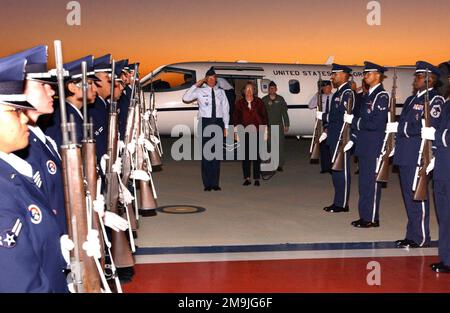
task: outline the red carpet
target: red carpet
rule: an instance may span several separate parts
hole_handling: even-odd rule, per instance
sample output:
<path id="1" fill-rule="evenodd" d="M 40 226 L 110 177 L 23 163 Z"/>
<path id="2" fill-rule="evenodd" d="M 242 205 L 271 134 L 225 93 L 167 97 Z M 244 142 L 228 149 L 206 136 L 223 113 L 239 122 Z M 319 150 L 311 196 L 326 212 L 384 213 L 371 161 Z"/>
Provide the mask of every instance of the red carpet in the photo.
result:
<path id="1" fill-rule="evenodd" d="M 354 258 L 283 260 L 245 261 L 188 263 L 154 264 L 140 264 L 135 267 L 136 273 L 132 282 L 123 286 L 124 292 L 175 293 L 242 293 L 254 292 L 258 293 L 319 292 L 399 292 L 406 293 L 429 292 L 450 292 L 450 274 L 437 274 L 430 269 L 429 264 L 439 261 L 437 257 L 384 257 L 382 258 Z M 370 271 L 365 268 L 370 261 L 378 261 L 381 266 L 381 286 L 368 286 L 366 278 Z"/>

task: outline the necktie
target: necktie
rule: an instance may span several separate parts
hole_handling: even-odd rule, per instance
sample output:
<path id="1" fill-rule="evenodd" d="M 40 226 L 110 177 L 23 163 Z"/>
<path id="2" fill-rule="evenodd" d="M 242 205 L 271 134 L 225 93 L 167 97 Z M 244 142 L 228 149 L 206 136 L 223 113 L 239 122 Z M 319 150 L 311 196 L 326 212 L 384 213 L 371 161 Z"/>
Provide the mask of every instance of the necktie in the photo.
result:
<path id="1" fill-rule="evenodd" d="M 211 118 L 214 119 L 216 118 L 216 104 L 214 88 L 212 88 L 211 99 L 212 97 L 212 111 Z"/>
<path id="2" fill-rule="evenodd" d="M 329 112 L 329 96 L 327 96 L 326 103 L 325 112 Z"/>

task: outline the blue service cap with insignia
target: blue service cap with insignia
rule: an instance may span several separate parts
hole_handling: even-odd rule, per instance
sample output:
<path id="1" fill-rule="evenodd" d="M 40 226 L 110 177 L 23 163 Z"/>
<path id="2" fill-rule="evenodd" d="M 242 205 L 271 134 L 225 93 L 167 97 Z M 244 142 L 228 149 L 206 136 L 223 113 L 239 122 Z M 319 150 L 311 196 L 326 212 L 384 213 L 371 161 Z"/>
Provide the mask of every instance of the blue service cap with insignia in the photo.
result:
<path id="1" fill-rule="evenodd" d="M 107 54 L 105 55 L 94 59 L 93 67 L 95 72 L 111 72 L 111 54 Z"/>
<path id="2" fill-rule="evenodd" d="M 27 62 L 25 70 L 27 75 L 26 74 L 26 79 L 31 80 L 41 81 L 41 82 L 53 84 L 57 82 L 56 71 L 48 71 L 47 67 L 48 51 L 48 46 L 44 45 L 40 45 L 20 52 L 5 58 L 11 59 L 16 58 L 26 58 Z"/>
<path id="3" fill-rule="evenodd" d="M 64 69 L 68 71 L 69 72 L 69 76 L 68 80 L 81 80 L 82 78 L 82 71 L 81 64 L 83 61 L 86 62 L 87 68 L 87 74 L 88 78 L 95 80 L 99 80 L 95 75 L 93 67 L 93 55 L 89 55 L 84 57 L 68 63 L 63 64 Z"/>
<path id="4" fill-rule="evenodd" d="M 0 104 L 7 105 L 19 108 L 35 110 L 26 100 L 26 96 L 24 92 L 25 68 L 27 61 L 24 57 L 15 57 L 13 58 L 9 57 L 0 59 Z"/>
<path id="5" fill-rule="evenodd" d="M 128 65 L 123 69 L 129 72 L 134 71 L 140 64 L 139 62 L 135 62 L 137 63 L 133 63 Z"/>
<path id="6" fill-rule="evenodd" d="M 429 73 L 435 74 L 438 78 L 441 76 L 441 72 L 438 68 L 431 64 L 427 62 L 423 61 L 419 61 L 417 62 L 416 63 L 416 74 L 428 72 Z"/>
<path id="7" fill-rule="evenodd" d="M 207 71 L 205 76 L 212 76 L 217 74 L 215 72 L 212 66 L 208 71 Z"/>
<path id="8" fill-rule="evenodd" d="M 331 72 L 334 73 L 344 72 L 345 73 L 351 74 L 352 70 L 352 69 L 346 66 L 333 63 Z"/>
<path id="9" fill-rule="evenodd" d="M 128 59 L 123 59 L 125 60 L 121 60 L 115 63 L 115 76 L 117 81 L 121 80 L 120 77 L 122 73 L 123 70 L 124 72 L 124 68 L 128 65 Z"/>
<path id="10" fill-rule="evenodd" d="M 382 74 L 388 70 L 387 68 L 371 62 L 367 61 L 365 61 L 364 64 L 365 65 L 363 73 L 364 72 L 379 72 Z"/>

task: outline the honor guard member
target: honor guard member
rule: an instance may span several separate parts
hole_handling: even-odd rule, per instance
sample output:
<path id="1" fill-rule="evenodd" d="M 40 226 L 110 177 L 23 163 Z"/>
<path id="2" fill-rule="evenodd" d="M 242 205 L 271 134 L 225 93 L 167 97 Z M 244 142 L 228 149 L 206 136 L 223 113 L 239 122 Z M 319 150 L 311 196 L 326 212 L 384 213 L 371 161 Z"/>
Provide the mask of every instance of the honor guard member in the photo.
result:
<path id="1" fill-rule="evenodd" d="M 388 113 L 389 101 L 389 95 L 384 89 L 382 83 L 386 69 L 385 67 L 366 61 L 364 71 L 364 82 L 369 85 L 369 90 L 367 94 L 363 95 L 360 104 L 358 115 L 359 117 L 347 114 L 344 115 L 344 121 L 352 126 L 352 130 L 356 132 L 357 140 L 355 147 L 355 154 L 359 160 L 359 201 L 358 206 L 360 219 L 352 222 L 351 224 L 356 227 L 366 228 L 379 226 L 379 209 L 381 193 L 381 183 L 376 182 L 376 163 L 381 151 L 385 134 Z"/>
<path id="2" fill-rule="evenodd" d="M 325 137 L 332 156 L 338 145 L 340 133 L 344 122 L 343 118 L 346 111 L 346 106 L 351 96 L 354 101 L 354 96 L 349 79 L 351 75 L 352 69 L 346 66 L 333 63 L 332 68 L 331 80 L 333 87 L 337 89 L 331 99 L 330 112 L 328 113 L 317 111 L 317 118 L 322 120 L 324 124 L 328 125 Z M 350 153 L 346 151 L 344 161 L 344 171 L 332 171 L 332 177 L 335 193 L 333 203 L 329 206 L 324 208 L 325 211 L 334 213 L 341 212 L 349 212 L 348 202 L 350 190 L 350 184 L 351 180 L 350 171 Z"/>
<path id="3" fill-rule="evenodd" d="M 206 159 L 203 150 L 206 143 L 214 137 L 205 136 L 204 129 L 210 125 L 215 125 L 220 127 L 223 131 L 224 136 L 227 137 L 227 131 L 229 123 L 229 104 L 224 91 L 216 86 L 216 72 L 211 68 L 206 73 L 206 77 L 199 81 L 186 91 L 183 97 L 183 102 L 190 102 L 197 100 L 199 107 L 199 114 L 198 116 L 201 134 L 202 152 L 202 165 L 201 169 L 203 182 L 205 191 L 221 190 L 219 185 L 220 169 L 220 160 L 214 159 L 210 160 Z M 221 142 L 224 139 L 220 138 Z"/>
<path id="4" fill-rule="evenodd" d="M 435 203 L 439 225 L 439 252 L 440 262 L 431 265 L 432 270 L 439 273 L 450 273 L 450 184 L 450 106 L 450 97 L 448 97 L 443 110 L 441 123 L 438 129 L 425 127 L 422 131 L 422 139 L 434 140 L 433 145 L 433 149 L 435 157 L 434 164 L 427 168 L 427 172 L 431 171 L 434 165 L 433 177 L 434 183 L 434 195 Z M 450 75 L 447 77 L 450 79 Z"/>
<path id="5" fill-rule="evenodd" d="M 408 221 L 405 239 L 396 241 L 396 246 L 414 248 L 427 246 L 430 242 L 429 221 L 429 201 L 414 201 L 413 185 L 421 141 L 422 118 L 424 111 L 424 104 L 426 93 L 426 73 L 427 69 L 429 73 L 429 92 L 431 126 L 438 130 L 444 103 L 444 98 L 438 95 L 434 87 L 440 75 L 440 70 L 426 62 L 420 61 L 416 63 L 416 71 L 413 86 L 417 93 L 407 98 L 398 122 L 387 124 L 387 133 L 397 133 L 396 140 L 394 160 L 394 164 L 399 166 L 401 188 L 405 205 L 407 211 Z"/>
<path id="6" fill-rule="evenodd" d="M 128 63 L 128 59 L 120 61 L 116 63 L 116 76 L 120 79 L 122 91 L 121 95 L 117 102 L 118 110 L 118 118 L 120 138 L 122 140 L 124 139 L 126 128 L 126 123 L 128 112 L 128 107 L 130 103 L 131 97 L 131 90 L 129 87 L 129 82 L 130 80 L 128 76 L 128 71 L 129 67 Z M 118 63 L 121 68 L 117 68 Z"/>
<path id="7" fill-rule="evenodd" d="M 94 82 L 98 80 L 94 75 L 93 66 L 93 56 L 91 55 L 63 65 L 64 69 L 69 72 L 69 77 L 66 78 L 64 82 L 67 114 L 67 121 L 71 122 L 71 115 L 75 124 L 76 139 L 79 144 L 83 138 L 83 116 L 82 112 L 83 102 L 82 73 L 81 64 L 83 61 L 87 63 L 88 79 L 88 84 L 87 103 L 93 103 L 97 94 L 97 89 Z M 59 105 L 57 105 L 51 121 L 45 130 L 45 134 L 53 138 L 59 147 L 62 143 L 61 118 Z"/>
<path id="8" fill-rule="evenodd" d="M 320 157 L 321 173 L 331 173 L 331 155 L 329 146 L 328 146 L 326 138 L 328 129 L 328 125 L 324 120 L 323 126 L 323 130 L 325 134 L 319 138 Z M 333 94 L 332 91 L 332 85 L 330 80 L 323 80 L 320 82 L 318 82 L 318 85 L 322 94 L 322 106 L 324 113 L 328 114 L 330 111 L 330 105 Z M 310 101 L 308 105 L 309 109 L 317 109 L 317 100 L 318 94 L 316 93 Z"/>
<path id="9" fill-rule="evenodd" d="M 14 59 L 9 59 L 4 62 L 0 61 L 0 213 L 0 292 L 68 292 L 66 278 L 63 271 L 66 263 L 61 252 L 60 233 L 58 222 L 42 190 L 41 181 L 33 179 L 35 173 L 30 164 L 12 153 L 28 146 L 29 130 L 27 126 L 28 119 L 23 110 L 33 109 L 26 101 L 26 97 L 23 93 L 25 58 Z"/>
<path id="10" fill-rule="evenodd" d="M 278 127 L 279 130 L 278 139 L 276 142 L 278 142 L 279 155 L 279 160 L 278 171 L 283 171 L 283 167 L 285 162 L 285 135 L 289 130 L 290 123 L 289 120 L 287 103 L 283 97 L 277 94 L 277 84 L 273 80 L 269 84 L 269 94 L 261 99 L 265 106 L 268 117 L 269 128 L 268 129 L 269 139 L 271 135 L 271 126 Z M 269 144 L 272 141 L 268 140 Z"/>
<path id="11" fill-rule="evenodd" d="M 27 62 L 26 67 L 26 72 L 25 93 L 27 102 L 33 106 L 36 110 L 27 110 L 26 114 L 29 119 L 28 126 L 30 131 L 29 144 L 26 148 L 14 153 L 26 161 L 36 170 L 34 178 L 42 181 L 42 187 L 50 204 L 52 211 L 60 224 L 61 236 L 67 232 L 63 184 L 61 170 L 62 165 L 61 160 L 56 143 L 50 137 L 46 136 L 37 123 L 39 117 L 46 114 L 52 114 L 54 110 L 53 105 L 53 96 L 56 94 L 52 87 L 56 82 L 56 76 L 52 73 L 48 72 L 47 68 L 48 46 L 41 45 L 14 55 L 12 57 L 20 56 L 26 58 Z"/>
<path id="12" fill-rule="evenodd" d="M 93 105 L 89 106 L 88 115 L 93 118 L 94 138 L 96 141 L 97 161 L 99 165 L 103 155 L 106 154 L 107 148 L 108 126 L 109 106 L 106 100 L 109 99 L 111 92 L 111 54 L 108 54 L 94 59 L 94 72 L 99 81 L 95 82 L 98 94 Z"/>

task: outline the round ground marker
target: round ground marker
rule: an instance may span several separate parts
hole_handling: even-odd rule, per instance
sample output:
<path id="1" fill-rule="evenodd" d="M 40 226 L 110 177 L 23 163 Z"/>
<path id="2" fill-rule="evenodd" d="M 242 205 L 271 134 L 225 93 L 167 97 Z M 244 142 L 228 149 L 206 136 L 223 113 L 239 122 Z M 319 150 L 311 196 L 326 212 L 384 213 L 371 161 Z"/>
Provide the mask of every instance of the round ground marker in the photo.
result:
<path id="1" fill-rule="evenodd" d="M 205 211 L 206 209 L 202 207 L 186 205 L 171 205 L 169 206 L 164 206 L 157 208 L 157 212 L 158 211 L 162 213 L 177 214 L 187 214 L 200 213 Z"/>

